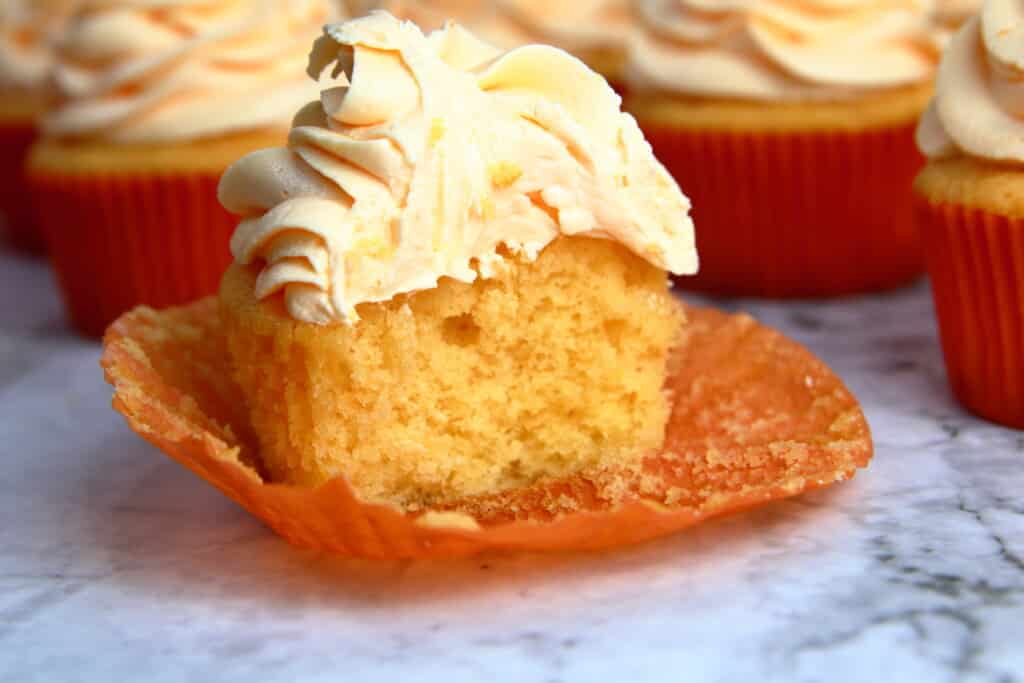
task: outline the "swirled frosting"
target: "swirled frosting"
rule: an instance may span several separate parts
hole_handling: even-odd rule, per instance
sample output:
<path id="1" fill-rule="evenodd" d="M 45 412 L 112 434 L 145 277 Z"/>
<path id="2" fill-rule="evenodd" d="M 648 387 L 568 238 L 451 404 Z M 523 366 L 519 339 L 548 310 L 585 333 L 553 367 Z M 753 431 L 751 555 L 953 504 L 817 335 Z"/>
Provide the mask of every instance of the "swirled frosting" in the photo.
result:
<path id="1" fill-rule="evenodd" d="M 0 90 L 36 90 L 41 87 L 53 63 L 54 43 L 72 10 L 73 0 L 0 0 Z"/>
<path id="2" fill-rule="evenodd" d="M 244 217 L 232 238 L 232 251 L 238 264 L 261 264 L 255 295 L 262 299 L 282 292 L 287 309 L 295 319 L 320 324 L 358 321 L 357 305 L 388 300 L 399 294 L 434 288 L 443 276 L 465 282 L 495 276 L 510 255 L 531 259 L 561 234 L 614 239 L 653 264 L 681 275 L 696 272 L 697 260 L 688 200 L 652 153 L 633 118 L 620 112 L 620 99 L 600 76 L 563 51 L 545 46 L 527 46 L 503 53 L 453 24 L 426 37 L 414 24 L 381 12 L 328 28 L 309 57 L 312 76 L 332 65 L 351 80 L 347 86 L 328 89 L 296 117 L 288 148 L 259 151 L 238 161 L 223 177 L 219 194 L 225 208 Z"/>
<path id="3" fill-rule="evenodd" d="M 199 139 L 228 133 L 278 127 L 287 129 L 294 110 L 317 94 L 317 87 L 301 74 L 309 43 L 336 14 L 331 4 L 323 0 L 83 0 L 61 43 L 54 75 L 60 103 L 43 118 L 43 131 L 50 136 L 100 139 L 117 142 L 160 142 Z"/>
<path id="4" fill-rule="evenodd" d="M 626 81 L 635 89 L 651 89 L 693 96 L 770 100 L 839 99 L 856 97 L 866 92 L 925 83 L 933 76 L 939 57 L 938 43 L 931 25 L 932 0 L 653 0 L 636 0 L 640 28 L 633 42 Z"/>
<path id="5" fill-rule="evenodd" d="M 972 19 L 956 34 L 945 52 L 938 73 L 935 96 L 920 124 L 917 135 L 918 144 L 924 154 L 932 159 L 962 154 L 992 161 L 1024 163 L 1024 7 L 1016 0 L 986 0 L 980 16 Z"/>

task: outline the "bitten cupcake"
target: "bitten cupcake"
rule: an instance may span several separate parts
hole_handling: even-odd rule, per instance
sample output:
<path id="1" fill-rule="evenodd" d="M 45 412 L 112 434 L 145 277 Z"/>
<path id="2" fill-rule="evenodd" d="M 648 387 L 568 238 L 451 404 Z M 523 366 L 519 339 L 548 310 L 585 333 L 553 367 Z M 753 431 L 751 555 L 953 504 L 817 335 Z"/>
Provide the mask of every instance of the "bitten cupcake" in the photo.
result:
<path id="1" fill-rule="evenodd" d="M 910 185 L 922 162 L 913 142 L 914 126 L 927 104 L 939 55 L 929 4 L 923 0 L 866 2 L 751 0 L 743 2 L 700 2 L 696 0 L 638 0 L 639 25 L 627 70 L 627 108 L 635 115 L 658 156 L 692 197 L 700 230 L 701 274 L 684 285 L 719 294 L 783 297 L 820 297 L 883 289 L 906 283 L 921 274 L 923 261 L 913 222 Z"/>
<path id="2" fill-rule="evenodd" d="M 140 2 L 136 0 L 83 0 L 62 39 L 53 78 L 58 97 L 41 121 L 43 137 L 31 151 L 29 174 L 44 233 L 72 321 L 84 334 L 99 335 L 116 316 L 138 304 L 165 306 L 186 302 L 215 291 L 222 271 L 230 262 L 228 242 L 234 221 L 216 202 L 216 185 L 225 168 L 245 153 L 284 141 L 294 110 L 317 94 L 317 86 L 301 76 L 309 42 L 333 15 L 327 0 L 223 0 Z"/>
<path id="3" fill-rule="evenodd" d="M 54 43 L 70 13 L 73 0 L 0 0 L 0 229 L 14 246 L 31 251 L 42 251 L 43 240 L 35 225 L 24 177 L 24 164 L 28 150 L 36 136 L 36 119 L 43 107 L 45 78 L 52 65 Z"/>
<path id="4" fill-rule="evenodd" d="M 925 247 L 949 378 L 956 396 L 972 411 L 986 418 L 1024 430 L 1024 108 L 1024 14 L 1015 0 L 988 0 L 979 17 L 972 19 L 951 41 L 938 72 L 936 95 L 918 129 L 918 141 L 929 162 L 916 181 L 917 217 Z"/>
<path id="5" fill-rule="evenodd" d="M 614 84 L 621 84 L 632 21 L 632 12 L 629 0 L 593 0 L 566 2 L 549 2 L 542 0 L 379 0 L 375 2 L 364 2 L 364 11 L 374 4 L 401 18 L 413 21 L 426 31 L 440 28 L 446 20 L 455 20 L 490 42 L 506 48 L 529 44 L 547 44 L 561 48 L 578 57 Z"/>
<path id="6" fill-rule="evenodd" d="M 453 24 L 427 37 L 413 24 L 381 12 L 328 29 L 310 58 L 310 75 L 342 70 L 352 85 L 327 90 L 296 117 L 288 148 L 255 152 L 228 169 L 219 188 L 224 206 L 243 218 L 231 242 L 235 260 L 220 289 L 221 315 L 236 381 L 245 396 L 263 462 L 272 481 L 314 487 L 342 476 L 359 499 L 417 511 L 592 471 L 634 469 L 663 443 L 671 405 L 665 388 L 668 358 L 682 324 L 681 309 L 670 293 L 666 271 L 685 276 L 698 268 L 689 205 L 607 83 L 577 59 L 553 47 L 529 46 L 502 53 Z"/>

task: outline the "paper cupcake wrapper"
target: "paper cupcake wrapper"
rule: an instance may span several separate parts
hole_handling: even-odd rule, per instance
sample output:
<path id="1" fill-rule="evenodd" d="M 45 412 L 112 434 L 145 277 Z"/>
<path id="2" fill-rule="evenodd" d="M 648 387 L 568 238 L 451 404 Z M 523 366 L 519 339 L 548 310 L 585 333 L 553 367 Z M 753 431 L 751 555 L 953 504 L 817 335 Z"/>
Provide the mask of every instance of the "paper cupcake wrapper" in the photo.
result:
<path id="1" fill-rule="evenodd" d="M 175 175 L 70 175 L 36 174 L 31 179 L 40 222 L 71 320 L 77 329 L 85 335 L 98 337 L 121 314 L 141 304 L 160 308 L 179 305 L 216 292 L 222 275 L 230 263 L 229 238 L 237 222 L 217 201 L 218 176 L 211 174 Z"/>
<path id="2" fill-rule="evenodd" d="M 955 395 L 971 411 L 987 419 L 1024 430 L 1024 221 L 976 209 L 943 203 L 933 204 L 920 197 L 916 204 L 917 218 L 923 237 L 948 375 Z"/>
<path id="3" fill-rule="evenodd" d="M 680 278 L 682 287 L 716 294 L 776 297 L 825 297 L 888 289 L 908 283 L 923 272 L 923 256 L 913 221 L 911 186 L 923 162 L 913 142 L 913 127 L 907 126 L 864 133 L 824 132 L 771 134 L 677 130 L 664 126 L 647 125 L 643 128 L 657 155 L 692 201 L 702 271 L 695 277 Z"/>
<path id="4" fill-rule="evenodd" d="M 672 359 L 673 374 L 668 383 L 676 401 L 663 452 L 646 459 L 643 474 L 635 474 L 625 501 L 612 505 L 602 493 L 604 478 L 622 473 L 596 472 L 486 497 L 463 500 L 442 509 L 411 515 L 389 506 L 360 502 L 342 478 L 315 489 L 268 483 L 261 476 L 260 460 L 239 389 L 231 381 L 216 301 L 208 299 L 189 306 L 162 312 L 139 308 L 118 320 L 106 334 L 102 364 L 114 389 L 114 405 L 136 432 L 210 483 L 296 546 L 374 559 L 460 556 L 489 551 L 595 550 L 643 541 L 687 527 L 703 520 L 847 479 L 873 455 L 869 428 L 855 398 L 823 363 L 797 344 L 745 316 L 731 316 L 711 310 L 691 309 L 684 342 Z"/>
<path id="5" fill-rule="evenodd" d="M 38 228 L 28 190 L 24 167 L 28 151 L 36 137 L 35 127 L 31 125 L 0 125 L 0 213 L 5 234 L 5 241 L 17 248 L 31 253 L 42 253 L 44 249 L 44 241 Z"/>

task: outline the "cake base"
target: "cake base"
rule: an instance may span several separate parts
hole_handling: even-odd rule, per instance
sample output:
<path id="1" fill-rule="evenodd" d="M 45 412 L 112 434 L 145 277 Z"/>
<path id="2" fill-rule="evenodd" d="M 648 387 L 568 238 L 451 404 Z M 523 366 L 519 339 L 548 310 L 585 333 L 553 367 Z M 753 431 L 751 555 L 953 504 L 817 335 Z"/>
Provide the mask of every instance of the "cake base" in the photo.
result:
<path id="1" fill-rule="evenodd" d="M 442 277 L 437 286 L 358 306 L 359 324 L 318 325 L 296 320 L 286 311 L 282 295 L 260 300 L 254 294 L 260 266 L 230 266 L 220 288 L 221 333 L 226 339 L 234 377 L 246 400 L 268 475 L 273 482 L 315 487 L 343 475 L 360 498 L 416 510 L 429 509 L 468 497 L 528 486 L 544 478 L 559 478 L 597 465 L 637 465 L 641 455 L 660 447 L 671 404 L 663 389 L 669 350 L 674 346 L 683 320 L 664 273 L 614 241 L 574 237 L 555 239 L 533 261 L 510 256 L 492 276 L 469 283 Z"/>
<path id="2" fill-rule="evenodd" d="M 385 559 L 464 556 L 489 551 L 545 551 L 596 550 L 636 543 L 675 532 L 700 521 L 845 480 L 870 461 L 873 451 L 869 427 L 854 396 L 822 362 L 796 343 L 744 315 L 729 315 L 710 309 L 688 308 L 683 340 L 672 356 L 667 384 L 676 398 L 663 450 L 645 461 L 641 474 L 604 470 L 507 492 L 457 501 L 443 508 L 415 514 L 357 500 L 343 478 L 312 488 L 265 483 L 259 454 L 239 391 L 232 381 L 215 299 L 207 299 L 185 307 L 159 312 L 141 307 L 119 319 L 106 334 L 102 364 L 114 389 L 114 405 L 134 431 L 209 482 L 295 545 L 340 554 Z"/>

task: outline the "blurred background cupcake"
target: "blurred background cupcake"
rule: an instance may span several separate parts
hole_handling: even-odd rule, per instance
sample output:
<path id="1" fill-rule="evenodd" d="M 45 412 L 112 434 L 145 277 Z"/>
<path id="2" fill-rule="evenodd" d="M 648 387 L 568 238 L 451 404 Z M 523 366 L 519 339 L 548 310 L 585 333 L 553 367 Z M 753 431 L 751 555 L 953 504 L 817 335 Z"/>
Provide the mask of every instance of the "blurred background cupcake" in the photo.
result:
<path id="1" fill-rule="evenodd" d="M 917 216 L 925 246 L 948 373 L 955 394 L 970 410 L 989 419 L 1024 430 L 1024 105 L 1024 14 L 1017 0 L 987 0 L 979 18 L 973 18 L 951 41 L 939 70 L 935 97 L 921 123 L 917 139 L 929 162 L 916 181 Z"/>
<path id="2" fill-rule="evenodd" d="M 9 242 L 17 247 L 32 251 L 42 251 L 43 241 L 34 224 L 23 172 L 25 156 L 36 135 L 35 121 L 43 106 L 45 80 L 53 62 L 53 45 L 69 15 L 73 4 L 72 0 L 0 0 L 0 228 Z"/>
<path id="3" fill-rule="evenodd" d="M 913 142 L 913 129 L 929 98 L 940 49 L 929 3 L 922 0 L 828 1 L 753 0 L 739 3 L 698 0 L 637 0 L 639 29 L 634 35 L 626 77 L 627 102 L 659 156 L 692 198 L 702 263 L 700 276 L 686 280 L 685 286 L 720 294 L 783 297 L 819 297 L 885 289 L 906 283 L 922 273 L 923 261 L 912 218 L 911 183 L 922 162 Z"/>
<path id="4" fill-rule="evenodd" d="M 82 0 L 61 41 L 52 78 L 57 97 L 41 120 L 42 137 L 32 149 L 28 172 L 40 220 L 73 323 L 84 333 L 98 336 L 117 315 L 140 303 L 162 308 L 213 293 L 230 258 L 228 240 L 235 223 L 216 201 L 216 185 L 221 174 L 233 161 L 251 151 L 284 143 L 294 111 L 319 95 L 319 87 L 304 75 L 309 44 L 336 13 L 330 0 L 188 0 L 141 3 L 135 0 Z"/>
<path id="5" fill-rule="evenodd" d="M 621 83 L 632 21 L 631 0 L 575 0 L 571 1 L 525 0 L 351 0 L 349 7 L 355 17 L 375 8 L 385 9 L 400 18 L 413 21 L 426 31 L 438 29 L 449 19 L 455 20 L 488 41 L 506 48 L 537 43 L 556 46 L 578 57 L 616 86 Z"/>

